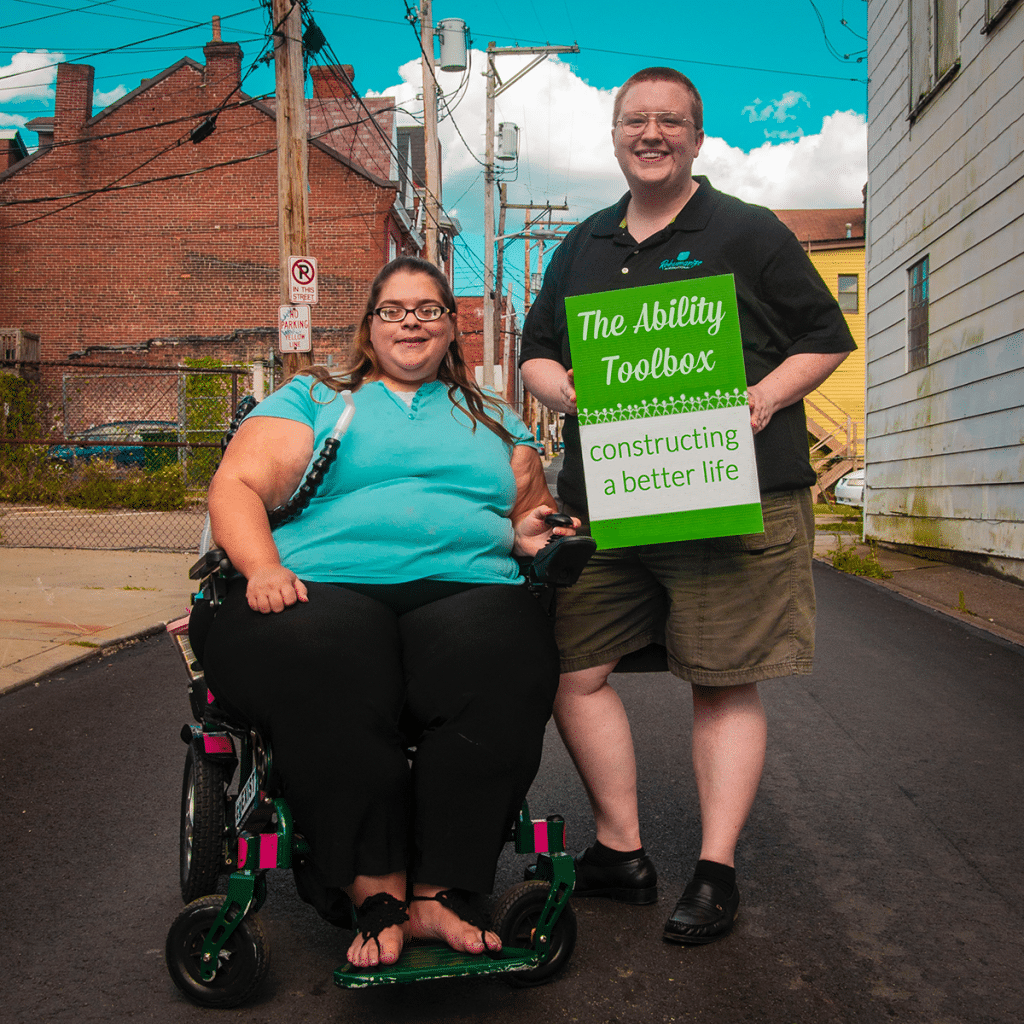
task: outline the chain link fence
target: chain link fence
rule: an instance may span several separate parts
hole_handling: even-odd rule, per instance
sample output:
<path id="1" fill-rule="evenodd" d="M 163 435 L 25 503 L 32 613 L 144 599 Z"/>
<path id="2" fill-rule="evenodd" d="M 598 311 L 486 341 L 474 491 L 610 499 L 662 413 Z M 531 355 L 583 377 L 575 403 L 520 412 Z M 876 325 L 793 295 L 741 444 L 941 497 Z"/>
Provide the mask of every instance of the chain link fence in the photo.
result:
<path id="1" fill-rule="evenodd" d="M 206 358 L 186 367 L 0 362 L 0 546 L 185 551 L 196 549 L 205 519 L 206 489 L 221 456 L 220 443 L 239 400 L 253 390 L 251 367 L 223 367 Z"/>

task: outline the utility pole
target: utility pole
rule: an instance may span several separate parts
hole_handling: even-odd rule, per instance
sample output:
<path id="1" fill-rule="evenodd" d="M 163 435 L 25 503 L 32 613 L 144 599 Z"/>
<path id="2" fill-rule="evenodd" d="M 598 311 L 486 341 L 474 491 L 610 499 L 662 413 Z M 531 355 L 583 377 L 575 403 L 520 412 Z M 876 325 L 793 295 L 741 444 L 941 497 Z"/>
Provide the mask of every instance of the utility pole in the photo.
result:
<path id="1" fill-rule="evenodd" d="M 502 337 L 502 325 L 501 300 L 503 281 L 504 244 L 497 248 L 497 264 L 494 290 L 497 300 L 494 304 L 493 319 L 493 329 L 495 342 Z M 507 187 L 506 183 L 500 183 L 499 188 L 499 204 L 498 239 L 502 238 L 504 234 L 506 209 Z M 503 378 L 503 388 L 506 398 L 508 397 L 508 380 L 506 374 Z"/>
<path id="2" fill-rule="evenodd" d="M 507 202 L 507 184 L 501 183 L 499 187 L 499 219 L 498 232 L 495 241 L 500 242 L 509 237 L 523 236 L 526 243 L 528 267 L 529 257 L 530 231 L 535 219 L 528 215 L 535 210 L 541 210 L 539 217 L 547 213 L 548 218 L 553 210 L 568 210 L 568 204 L 558 205 L 516 204 Z M 506 318 L 512 315 L 508 312 L 502 318 L 500 302 L 496 302 L 494 318 L 496 345 L 504 334 L 505 342 L 503 347 L 504 387 L 506 398 L 511 401 L 518 400 L 519 388 L 518 375 L 510 368 L 518 357 L 518 351 L 510 352 L 511 327 Z M 510 209 L 527 211 L 523 232 L 508 236 L 505 233 L 505 213 Z M 502 293 L 503 279 L 504 244 L 497 247 L 497 267 L 494 294 L 499 297 Z M 530 282 L 527 276 L 523 317 L 528 312 L 530 301 Z M 506 311 L 512 308 L 510 290 Z M 516 387 L 510 387 L 514 375 L 516 379 Z"/>
<path id="3" fill-rule="evenodd" d="M 547 239 L 558 243 L 577 222 L 551 220 L 551 214 L 555 209 L 568 210 L 568 205 L 555 206 L 549 203 L 542 206 L 530 203 L 521 206 L 526 212 L 524 232 L 525 282 L 524 297 L 524 321 L 532 303 L 533 282 L 532 243 L 537 238 L 537 273 L 541 274 L 543 270 L 544 244 Z M 560 417 L 532 399 L 528 408 L 524 400 L 524 421 L 528 423 L 535 434 L 540 436 L 548 456 L 553 455 L 553 441 L 558 440 L 549 427 L 554 424 L 556 432 L 560 432 Z M 535 209 L 540 211 L 537 217 L 529 216 Z M 546 215 L 547 219 L 543 224 L 536 223 Z M 534 234 L 535 227 L 541 229 Z"/>
<path id="4" fill-rule="evenodd" d="M 495 172 L 494 163 L 494 109 L 495 99 L 553 53 L 579 53 L 579 46 L 499 47 L 492 41 L 487 46 L 486 96 L 485 205 L 485 255 L 483 326 L 483 360 L 482 377 L 484 386 L 493 388 L 494 382 L 495 332 L 494 311 L 495 306 L 494 275 L 495 244 L 494 195 Z M 504 83 L 499 78 L 495 64 L 496 57 L 504 55 L 521 55 L 536 54 L 535 59 Z"/>
<path id="5" fill-rule="evenodd" d="M 308 256 L 308 131 L 304 87 L 301 6 L 288 0 L 273 0 L 272 14 L 276 28 L 274 41 L 278 164 L 278 200 L 280 279 L 280 300 L 283 306 L 289 304 L 289 256 Z M 282 359 L 285 374 L 289 375 L 314 362 L 313 352 L 286 352 Z"/>
<path id="6" fill-rule="evenodd" d="M 434 35 L 431 0 L 421 0 L 420 11 L 422 83 L 425 148 L 425 241 L 424 258 L 438 265 L 438 236 L 437 227 L 439 220 L 440 172 L 437 142 L 437 104 L 433 54 L 434 50 Z"/>

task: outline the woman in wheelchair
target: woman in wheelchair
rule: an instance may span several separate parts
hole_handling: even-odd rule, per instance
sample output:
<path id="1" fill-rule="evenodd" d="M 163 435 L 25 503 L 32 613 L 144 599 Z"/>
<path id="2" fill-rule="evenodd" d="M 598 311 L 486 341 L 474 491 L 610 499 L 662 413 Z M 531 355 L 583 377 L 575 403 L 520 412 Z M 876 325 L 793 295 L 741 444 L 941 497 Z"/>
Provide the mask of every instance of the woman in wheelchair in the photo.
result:
<path id="1" fill-rule="evenodd" d="M 338 924 L 342 890 L 357 909 L 358 932 L 346 955 L 359 968 L 394 963 L 408 938 L 435 940 L 467 953 L 497 951 L 501 940 L 485 928 L 468 899 L 491 891 L 498 856 L 538 767 L 560 668 L 549 620 L 522 582 L 514 555 L 533 555 L 553 536 L 574 530 L 545 524 L 554 507 L 531 434 L 515 414 L 472 382 L 459 344 L 455 297 L 436 266 L 403 256 L 384 267 L 374 282 L 355 340 L 353 361 L 339 380 L 317 367 L 295 376 L 242 421 L 209 488 L 209 508 L 214 537 L 239 574 L 210 623 L 196 622 L 192 638 L 218 702 L 260 730 L 273 746 L 275 772 L 312 856 L 295 875 L 301 895 Z M 267 512 L 291 496 L 343 408 L 340 390 L 352 390 L 356 410 L 333 467 L 306 510 L 271 534 Z"/>

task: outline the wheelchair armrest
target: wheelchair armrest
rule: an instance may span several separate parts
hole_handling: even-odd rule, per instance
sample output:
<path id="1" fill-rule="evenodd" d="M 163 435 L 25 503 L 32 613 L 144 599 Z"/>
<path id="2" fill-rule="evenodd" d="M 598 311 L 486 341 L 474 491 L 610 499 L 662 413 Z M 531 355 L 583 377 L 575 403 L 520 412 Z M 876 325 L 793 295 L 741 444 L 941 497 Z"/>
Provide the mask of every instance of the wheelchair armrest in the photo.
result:
<path id="1" fill-rule="evenodd" d="M 224 551 L 220 549 L 211 549 L 203 554 L 201 558 L 189 569 L 189 578 L 193 580 L 202 580 L 217 571 L 228 573 L 232 567 L 230 560 Z"/>
<path id="2" fill-rule="evenodd" d="M 569 586 L 576 582 L 586 564 L 596 549 L 596 543 L 590 536 L 576 536 L 556 537 L 537 553 L 526 568 L 526 576 L 531 585 Z"/>

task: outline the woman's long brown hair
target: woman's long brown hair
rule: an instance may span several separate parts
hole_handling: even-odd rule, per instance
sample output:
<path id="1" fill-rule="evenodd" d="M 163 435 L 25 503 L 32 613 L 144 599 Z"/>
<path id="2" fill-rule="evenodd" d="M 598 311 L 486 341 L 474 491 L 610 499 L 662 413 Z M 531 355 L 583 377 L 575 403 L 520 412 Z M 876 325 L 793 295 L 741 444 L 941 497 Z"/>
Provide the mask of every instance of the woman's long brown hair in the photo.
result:
<path id="1" fill-rule="evenodd" d="M 356 331 L 352 357 L 339 376 L 334 376 L 327 367 L 316 365 L 299 370 L 295 375 L 307 374 L 334 391 L 350 390 L 355 392 L 364 382 L 380 377 L 380 368 L 370 340 L 370 326 L 384 285 L 394 274 L 402 272 L 427 275 L 435 282 L 442 303 L 449 311 L 454 327 L 454 336 L 440 363 L 437 376 L 447 387 L 449 397 L 454 406 L 470 418 L 474 430 L 479 422 L 509 445 L 514 445 L 515 439 L 502 423 L 503 402 L 481 390 L 471 376 L 463 354 L 458 326 L 456 300 L 447 278 L 434 264 L 415 256 L 400 256 L 384 266 L 372 283 L 364 314 Z M 460 400 L 460 392 L 465 401 L 465 407 Z"/>

